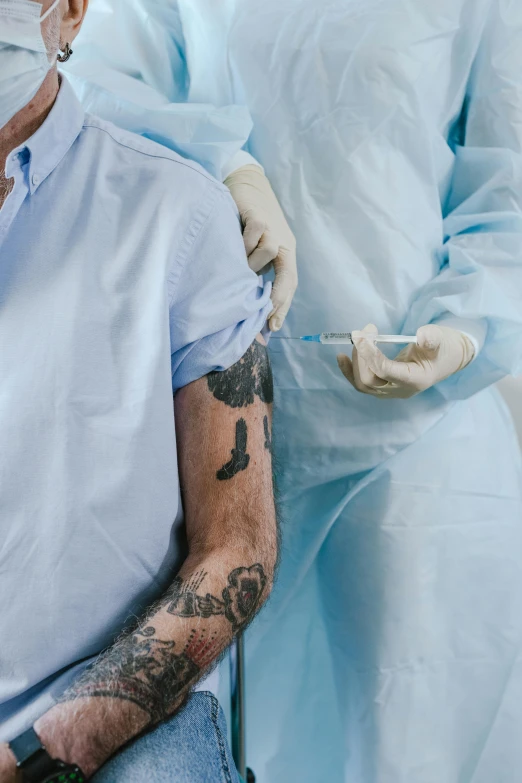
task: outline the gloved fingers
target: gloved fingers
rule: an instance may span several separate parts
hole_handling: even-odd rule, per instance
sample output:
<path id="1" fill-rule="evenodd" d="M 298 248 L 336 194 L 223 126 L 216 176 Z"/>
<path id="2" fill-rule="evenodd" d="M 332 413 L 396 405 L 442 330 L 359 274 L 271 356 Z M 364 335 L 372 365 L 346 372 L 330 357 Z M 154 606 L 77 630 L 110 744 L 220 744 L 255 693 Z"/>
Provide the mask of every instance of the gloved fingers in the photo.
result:
<path id="1" fill-rule="evenodd" d="M 411 387 L 416 387 L 422 380 L 424 373 L 422 367 L 412 362 L 399 362 L 391 360 L 380 351 L 375 344 L 363 336 L 358 336 L 354 335 L 354 340 L 359 358 L 359 362 L 365 365 L 371 373 L 383 382 Z M 375 387 L 379 384 L 369 384 Z"/>
<path id="2" fill-rule="evenodd" d="M 419 328 L 417 332 L 417 342 L 418 348 L 430 358 L 434 358 L 440 349 L 444 338 L 444 334 L 441 328 L 433 323 Z"/>
<path id="3" fill-rule="evenodd" d="M 292 304 L 294 294 L 292 293 L 283 304 L 273 314 L 269 316 L 269 327 L 272 332 L 277 332 L 282 328 Z"/>
<path id="4" fill-rule="evenodd" d="M 286 248 L 280 248 L 278 255 L 274 262 L 275 278 L 271 296 L 273 305 L 273 309 L 270 315 L 270 327 L 272 331 L 278 331 L 282 326 L 292 303 L 298 284 L 298 278 L 296 256 L 295 250 L 290 250 Z"/>
<path id="5" fill-rule="evenodd" d="M 381 399 L 393 398 L 398 395 L 396 393 L 398 387 L 394 384 L 383 380 L 374 374 L 365 364 L 361 359 L 355 347 L 352 354 L 353 380 L 353 385 L 356 390 L 362 393 Z"/>
<path id="6" fill-rule="evenodd" d="M 378 335 L 378 328 L 374 323 L 369 323 L 359 332 L 357 331 L 352 333 L 355 337 L 355 335 L 359 336 L 363 336 L 367 334 L 372 335 Z"/>
<path id="7" fill-rule="evenodd" d="M 265 230 L 258 243 L 255 249 L 249 254 L 248 259 L 249 265 L 252 270 L 257 273 L 267 265 L 278 257 L 280 246 L 273 233 L 269 230 Z"/>
<path id="8" fill-rule="evenodd" d="M 356 350 L 355 348 L 352 358 L 354 361 L 343 355 L 337 357 L 339 366 L 343 374 L 355 389 L 360 392 L 382 400 L 411 396 L 411 393 L 393 383 L 385 382 L 374 376 L 374 385 L 368 387 L 362 383 L 360 377 L 360 372 L 356 373 L 355 369 L 358 359 Z"/>
<path id="9" fill-rule="evenodd" d="M 265 222 L 249 213 L 245 213 L 242 217 L 244 229 L 243 230 L 243 239 L 247 256 L 250 257 L 259 244 L 267 228 Z M 253 271 L 257 272 L 259 270 L 255 269 Z"/>
<path id="10" fill-rule="evenodd" d="M 366 393 L 371 393 L 373 388 L 382 386 L 385 383 L 379 379 L 369 366 L 365 359 L 360 354 L 356 345 L 354 345 L 352 357 L 352 361 L 356 383 L 356 387 L 360 391 Z M 352 333 L 352 337 L 355 343 L 359 337 L 366 335 L 370 336 L 378 334 L 378 330 L 376 326 L 372 324 L 368 324 L 362 331 L 356 331 Z"/>
<path id="11" fill-rule="evenodd" d="M 337 357 L 338 366 L 344 376 L 354 388 L 357 388 L 356 385 L 353 367 L 352 362 L 349 357 L 343 354 L 339 354 Z"/>
<path id="12" fill-rule="evenodd" d="M 356 348 L 354 348 L 352 355 L 352 363 L 354 375 L 354 385 L 356 389 L 362 393 L 368 394 L 372 394 L 377 386 L 382 384 L 383 382 L 372 373 L 361 359 Z"/>
<path id="13" fill-rule="evenodd" d="M 394 359 L 395 362 L 407 362 L 412 361 L 415 354 L 418 350 L 418 345 L 408 345 L 400 351 L 398 355 Z"/>
<path id="14" fill-rule="evenodd" d="M 386 370 L 386 364 L 373 361 L 376 354 L 387 362 L 394 364 L 383 355 L 371 340 L 371 336 L 378 333 L 377 327 L 369 323 L 362 332 L 352 332 L 354 347 L 351 360 L 343 355 L 338 356 L 338 363 L 342 373 L 357 391 L 381 399 L 408 398 L 416 392 L 411 388 L 397 383 L 381 375 Z M 365 344 L 371 345 L 373 351 L 369 355 L 365 350 Z"/>

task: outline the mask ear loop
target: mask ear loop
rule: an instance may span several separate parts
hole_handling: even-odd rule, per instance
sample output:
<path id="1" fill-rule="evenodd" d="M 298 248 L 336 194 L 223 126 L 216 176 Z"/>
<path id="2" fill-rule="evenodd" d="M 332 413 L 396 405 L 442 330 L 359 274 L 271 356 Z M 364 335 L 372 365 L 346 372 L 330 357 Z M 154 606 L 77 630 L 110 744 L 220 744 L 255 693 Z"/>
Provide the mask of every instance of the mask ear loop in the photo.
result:
<path id="1" fill-rule="evenodd" d="M 57 8 L 60 3 L 60 0 L 55 0 L 52 4 L 43 15 L 40 16 L 40 23 L 43 23 L 53 11 Z"/>
<path id="2" fill-rule="evenodd" d="M 73 53 L 68 43 L 63 56 L 57 53 L 50 64 L 51 69 L 55 65 L 57 60 L 61 62 L 65 62 L 71 57 Z M 60 0 L 54 0 L 54 1 L 44 14 L 40 18 L 40 26 L 60 4 Z"/>

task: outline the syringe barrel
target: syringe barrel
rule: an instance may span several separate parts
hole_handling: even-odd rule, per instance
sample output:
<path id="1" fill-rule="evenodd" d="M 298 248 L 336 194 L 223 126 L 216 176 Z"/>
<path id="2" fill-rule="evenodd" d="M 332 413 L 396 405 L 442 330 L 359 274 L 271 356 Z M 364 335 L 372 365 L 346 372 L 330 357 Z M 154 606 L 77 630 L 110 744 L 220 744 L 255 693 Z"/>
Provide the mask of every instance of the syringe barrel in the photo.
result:
<path id="1" fill-rule="evenodd" d="M 371 335 L 371 339 L 376 343 L 387 344 L 405 345 L 410 344 L 416 344 L 417 340 L 416 336 L 396 335 L 383 335 L 379 334 L 375 336 Z M 322 344 L 333 345 L 337 344 L 340 345 L 353 344 L 352 333 L 332 332 L 325 332 L 320 335 L 320 341 Z"/>
<path id="2" fill-rule="evenodd" d="M 351 333 L 329 332 L 325 332 L 320 335 L 320 340 L 322 344 L 338 344 L 340 345 L 353 344 L 352 337 Z"/>

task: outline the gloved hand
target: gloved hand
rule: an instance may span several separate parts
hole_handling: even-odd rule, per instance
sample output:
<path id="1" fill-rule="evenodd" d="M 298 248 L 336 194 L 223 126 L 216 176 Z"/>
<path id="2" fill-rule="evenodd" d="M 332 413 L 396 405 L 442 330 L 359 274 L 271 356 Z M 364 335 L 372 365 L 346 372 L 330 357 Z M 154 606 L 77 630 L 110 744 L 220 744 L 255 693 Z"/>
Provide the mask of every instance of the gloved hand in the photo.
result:
<path id="1" fill-rule="evenodd" d="M 341 370 L 350 383 L 360 392 L 378 397 L 387 399 L 412 397 L 465 368 L 474 358 L 474 346 L 466 335 L 452 328 L 434 325 L 422 326 L 417 333 L 418 345 L 409 345 L 393 360 L 388 359 L 371 340 L 371 335 L 379 332 L 371 323 L 361 332 L 352 332 L 355 345 L 351 361 L 346 355 L 338 355 L 338 363 Z"/>
<path id="2" fill-rule="evenodd" d="M 296 240 L 288 225 L 280 206 L 269 182 L 261 168 L 255 165 L 246 165 L 233 172 L 224 181 L 237 205 L 244 226 L 244 241 L 250 268 L 258 274 L 268 265 L 273 264 L 275 272 L 275 278 L 272 294 L 273 309 L 269 318 L 269 326 L 272 331 L 277 331 L 281 328 L 290 308 L 297 286 Z"/>

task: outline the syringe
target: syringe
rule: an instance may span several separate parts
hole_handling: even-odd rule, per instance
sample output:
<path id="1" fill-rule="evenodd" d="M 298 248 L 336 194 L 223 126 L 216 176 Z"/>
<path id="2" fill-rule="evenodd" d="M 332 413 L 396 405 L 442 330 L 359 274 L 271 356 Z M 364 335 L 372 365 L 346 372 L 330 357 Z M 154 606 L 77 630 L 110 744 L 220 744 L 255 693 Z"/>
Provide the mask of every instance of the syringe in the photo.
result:
<path id="1" fill-rule="evenodd" d="M 303 341 L 314 342 L 329 345 L 336 345 L 354 344 L 352 337 L 352 333 L 348 332 L 344 333 L 339 333 L 327 332 L 314 335 L 309 335 L 299 338 Z M 417 340 L 416 336 L 395 335 L 383 335 L 379 334 L 375 335 L 366 332 L 366 335 L 372 342 L 402 345 L 411 344 L 416 344 Z"/>

